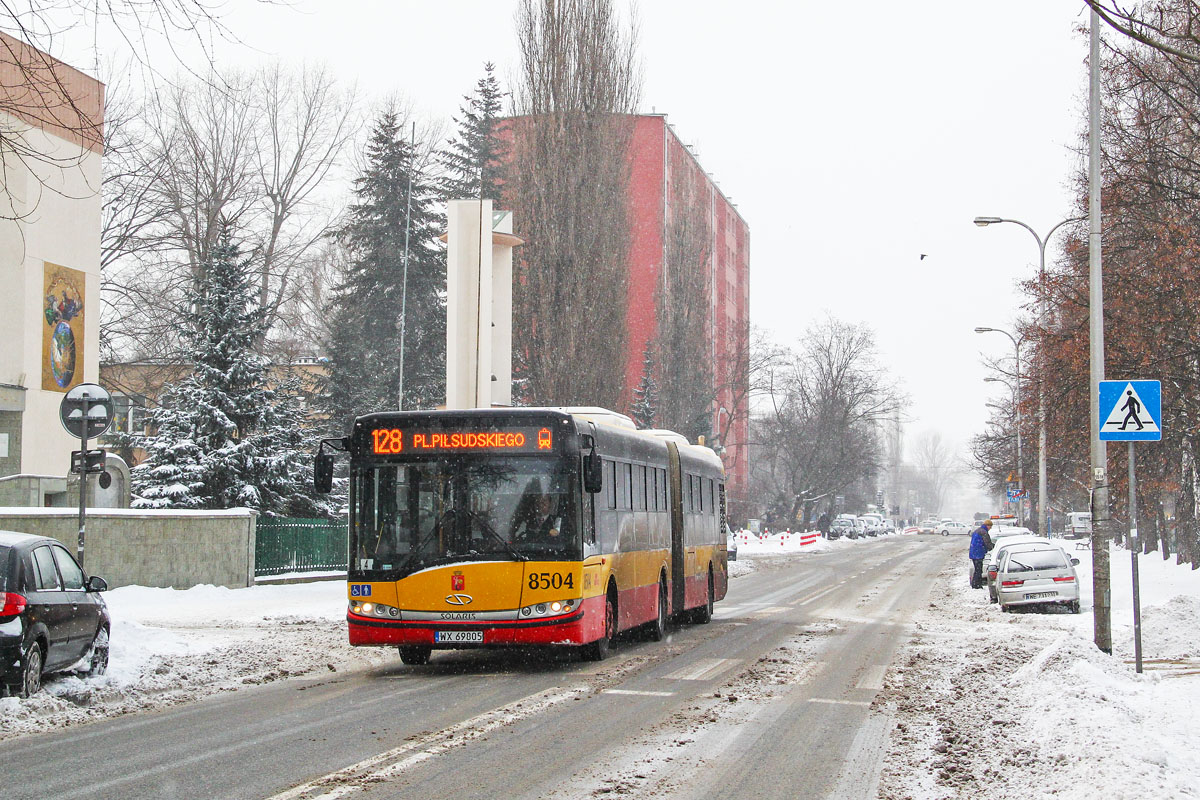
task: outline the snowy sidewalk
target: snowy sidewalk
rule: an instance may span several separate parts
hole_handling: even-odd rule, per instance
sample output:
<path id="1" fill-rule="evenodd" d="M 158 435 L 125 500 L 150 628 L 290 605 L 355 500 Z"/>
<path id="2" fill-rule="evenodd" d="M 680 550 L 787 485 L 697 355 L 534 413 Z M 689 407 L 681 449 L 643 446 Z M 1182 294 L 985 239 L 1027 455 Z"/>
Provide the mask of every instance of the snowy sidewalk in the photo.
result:
<path id="1" fill-rule="evenodd" d="M 927 609 L 918 620 L 913 641 L 899 653 L 878 702 L 896 721 L 879 793 L 882 798 L 1089 798 L 1200 797 L 1200 726 L 1195 717 L 1200 700 L 1200 574 L 1153 554 L 1139 559 L 1145 674 L 1134 673 L 1130 554 L 1114 548 L 1111 563 L 1113 657 L 1103 655 L 1092 644 L 1091 553 L 1065 545 L 1070 556 L 1078 557 L 1083 614 L 1019 611 L 1003 615 L 983 591 L 967 587 L 968 560 L 956 559 L 938 578 Z"/>

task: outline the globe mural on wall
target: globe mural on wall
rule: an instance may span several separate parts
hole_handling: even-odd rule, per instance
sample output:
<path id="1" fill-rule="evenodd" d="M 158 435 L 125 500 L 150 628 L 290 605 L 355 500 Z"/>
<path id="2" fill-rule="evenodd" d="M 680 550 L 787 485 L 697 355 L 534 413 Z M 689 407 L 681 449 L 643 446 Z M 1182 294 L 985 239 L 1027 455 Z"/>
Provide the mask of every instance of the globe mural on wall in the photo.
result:
<path id="1" fill-rule="evenodd" d="M 66 391 L 81 382 L 83 373 L 84 321 L 84 302 L 85 276 L 83 272 L 46 262 L 45 267 L 45 285 L 42 310 L 46 327 L 43 339 L 43 361 L 42 389 L 54 391 Z"/>

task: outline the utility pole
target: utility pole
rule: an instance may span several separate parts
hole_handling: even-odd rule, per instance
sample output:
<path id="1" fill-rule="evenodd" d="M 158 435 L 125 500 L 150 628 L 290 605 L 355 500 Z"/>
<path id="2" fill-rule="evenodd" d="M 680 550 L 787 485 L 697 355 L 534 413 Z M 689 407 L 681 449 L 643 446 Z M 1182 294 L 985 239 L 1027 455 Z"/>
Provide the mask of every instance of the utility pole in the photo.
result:
<path id="1" fill-rule="evenodd" d="M 1094 620 L 1094 642 L 1101 651 L 1111 654 L 1110 534 L 1109 493 L 1107 470 L 1107 446 L 1100 438 L 1099 384 L 1105 377 L 1104 350 L 1103 293 L 1101 247 L 1102 241 L 1101 215 L 1100 89 L 1099 76 L 1100 59 L 1098 14 L 1093 7 L 1090 18 L 1089 165 L 1089 299 L 1090 365 L 1090 459 L 1092 471 L 1091 509 L 1092 521 L 1091 545 L 1093 560 L 1092 576 Z"/>

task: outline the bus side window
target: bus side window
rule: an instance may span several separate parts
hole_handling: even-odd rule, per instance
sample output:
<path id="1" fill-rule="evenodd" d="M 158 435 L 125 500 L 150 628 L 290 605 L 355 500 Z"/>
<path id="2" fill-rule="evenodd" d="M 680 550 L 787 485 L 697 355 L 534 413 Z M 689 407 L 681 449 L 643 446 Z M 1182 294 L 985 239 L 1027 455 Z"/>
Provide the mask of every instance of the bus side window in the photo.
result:
<path id="1" fill-rule="evenodd" d="M 583 540 L 586 545 L 594 546 L 596 542 L 595 507 L 594 501 L 595 495 L 584 491 L 583 496 L 582 525 Z"/>
<path id="2" fill-rule="evenodd" d="M 667 474 L 665 468 L 658 469 L 659 477 L 658 487 L 660 495 L 660 510 L 665 511 L 669 509 L 668 501 L 667 480 Z"/>
<path id="3" fill-rule="evenodd" d="M 617 509 L 617 489 L 615 469 L 616 463 L 610 460 L 604 460 L 604 486 L 606 497 L 606 504 L 608 509 Z"/>
<path id="4" fill-rule="evenodd" d="M 632 477 L 632 464 L 623 462 L 620 466 L 621 476 L 621 488 L 620 507 L 623 509 L 632 509 L 633 486 Z"/>
<path id="5" fill-rule="evenodd" d="M 646 510 L 646 467 L 638 464 L 634 470 L 633 479 L 633 510 L 642 511 Z"/>
<path id="6" fill-rule="evenodd" d="M 727 527 L 726 501 L 725 486 L 723 482 L 718 482 L 717 487 L 719 503 L 719 528 L 722 534 L 723 534 Z"/>
<path id="7" fill-rule="evenodd" d="M 710 478 L 706 480 L 706 492 L 708 500 L 707 506 L 708 512 L 711 515 L 715 514 L 716 509 L 716 505 L 714 501 L 714 480 Z"/>

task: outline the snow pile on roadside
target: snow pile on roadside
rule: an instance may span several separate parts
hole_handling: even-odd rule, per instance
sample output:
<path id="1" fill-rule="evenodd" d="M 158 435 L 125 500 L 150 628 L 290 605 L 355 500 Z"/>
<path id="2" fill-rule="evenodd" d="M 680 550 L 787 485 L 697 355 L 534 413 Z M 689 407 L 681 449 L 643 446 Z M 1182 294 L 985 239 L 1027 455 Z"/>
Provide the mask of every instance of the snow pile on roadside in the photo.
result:
<path id="1" fill-rule="evenodd" d="M 90 678 L 72 672 L 45 676 L 43 691 L 28 699 L 0 698 L 0 737 L 45 731 L 82 722 L 186 702 L 210 694 L 310 673 L 326 674 L 382 662 L 394 657 L 394 650 L 350 647 L 344 630 L 345 582 L 334 581 L 283 586 L 260 586 L 237 590 L 205 585 L 181 590 L 129 586 L 105 593 L 113 622 L 109 670 L 105 676 Z"/>
<path id="2" fill-rule="evenodd" d="M 769 562 L 781 558 L 792 559 L 862 545 L 877 538 L 863 538 L 854 540 L 842 538 L 831 541 L 820 537 L 819 533 L 782 532 L 765 535 L 761 538 L 747 531 L 743 530 L 736 533 L 738 540 L 738 560 L 728 562 L 730 579 L 737 578 L 755 571 L 759 560 Z M 896 533 L 877 537 L 883 539 L 904 534 Z"/>
<path id="3" fill-rule="evenodd" d="M 841 538 L 833 540 L 824 539 L 817 532 L 807 533 L 793 532 L 771 533 L 760 538 L 748 532 L 737 533 L 739 545 L 739 559 L 745 556 L 766 556 L 823 553 L 864 544 L 868 542 L 903 535 L 898 533 L 858 539 Z"/>
<path id="4" fill-rule="evenodd" d="M 985 593 L 967 587 L 967 561 L 956 559 L 939 577 L 912 640 L 899 655 L 876 704 L 892 713 L 896 723 L 881 780 L 881 798 L 1028 797 L 1032 796 L 1141 798 L 1150 794 L 1161 797 L 1200 797 L 1200 754 L 1195 747 L 1195 712 L 1200 710 L 1200 676 L 1183 674 L 1196 669 L 1197 625 L 1200 620 L 1200 582 L 1189 568 L 1168 563 L 1153 555 L 1140 559 L 1146 673 L 1139 676 L 1132 670 L 1131 570 L 1127 551 L 1112 551 L 1113 657 L 1099 652 L 1092 643 L 1090 552 L 1071 551 L 1080 561 L 1083 614 L 1020 612 L 1001 614 Z"/>

